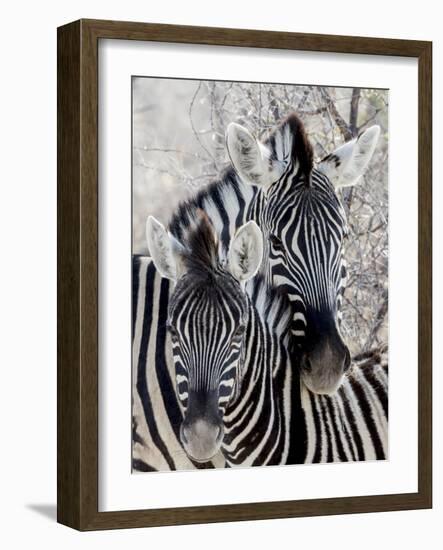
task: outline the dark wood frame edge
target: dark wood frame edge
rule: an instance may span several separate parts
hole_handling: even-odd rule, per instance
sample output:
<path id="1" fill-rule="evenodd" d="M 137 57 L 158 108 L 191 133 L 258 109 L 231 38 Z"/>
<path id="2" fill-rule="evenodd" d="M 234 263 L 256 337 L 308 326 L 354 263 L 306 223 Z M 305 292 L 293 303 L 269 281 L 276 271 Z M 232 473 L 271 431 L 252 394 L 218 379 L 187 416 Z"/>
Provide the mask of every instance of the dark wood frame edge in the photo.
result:
<path id="1" fill-rule="evenodd" d="M 58 154 L 57 167 L 58 189 L 58 347 L 57 456 L 58 522 L 80 530 L 87 530 L 283 518 L 306 516 L 432 508 L 432 201 L 432 42 L 292 33 L 89 20 L 80 20 L 58 28 Z M 98 512 L 98 316 L 97 312 L 98 202 L 97 190 L 98 172 L 98 129 L 97 125 L 98 93 L 98 40 L 103 38 L 286 49 L 311 51 L 416 57 L 419 65 L 419 174 L 419 389 L 418 493 L 194 507 L 108 512 Z"/>

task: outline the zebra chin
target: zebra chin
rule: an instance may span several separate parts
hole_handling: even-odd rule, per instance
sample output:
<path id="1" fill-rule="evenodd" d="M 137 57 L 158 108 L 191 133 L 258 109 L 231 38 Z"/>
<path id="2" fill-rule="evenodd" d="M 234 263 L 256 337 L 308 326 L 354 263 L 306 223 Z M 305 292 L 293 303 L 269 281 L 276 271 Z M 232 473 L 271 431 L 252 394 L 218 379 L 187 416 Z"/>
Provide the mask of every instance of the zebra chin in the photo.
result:
<path id="1" fill-rule="evenodd" d="M 215 424 L 204 419 L 198 419 L 193 421 L 184 421 L 181 427 L 180 434 L 180 439 L 185 451 L 190 458 L 197 462 L 206 462 L 212 459 L 219 452 L 224 434 L 223 424 Z"/>

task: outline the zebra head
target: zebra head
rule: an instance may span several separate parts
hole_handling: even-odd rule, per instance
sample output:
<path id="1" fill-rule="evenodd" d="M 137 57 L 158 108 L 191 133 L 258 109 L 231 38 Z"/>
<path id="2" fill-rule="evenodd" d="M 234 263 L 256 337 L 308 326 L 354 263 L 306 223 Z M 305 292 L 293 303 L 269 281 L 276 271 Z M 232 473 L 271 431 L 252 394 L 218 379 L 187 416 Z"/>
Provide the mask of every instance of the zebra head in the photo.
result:
<path id="1" fill-rule="evenodd" d="M 176 282 L 169 304 L 168 325 L 171 336 L 176 376 L 177 391 L 184 413 L 180 434 L 184 449 L 193 460 L 207 462 L 219 451 L 223 438 L 223 415 L 227 405 L 235 400 L 241 383 L 241 370 L 246 328 L 249 314 L 247 297 L 244 291 L 244 283 L 255 275 L 262 261 L 263 243 L 261 231 L 253 220 L 238 229 L 230 245 L 227 261 L 223 266 L 218 257 L 218 243 L 208 219 L 203 215 L 195 229 L 191 231 L 184 244 L 180 243 L 153 217 L 149 217 L 147 223 L 147 238 L 150 252 L 157 269 L 161 275 Z"/>
<path id="2" fill-rule="evenodd" d="M 240 179 L 246 183 L 260 188 L 251 207 L 250 217 L 256 219 L 263 232 L 265 247 L 262 269 L 264 275 L 270 278 L 270 282 L 286 292 L 293 305 L 293 334 L 300 353 L 300 364 L 303 381 L 310 390 L 319 394 L 331 394 L 337 390 L 350 363 L 350 353 L 340 333 L 340 307 L 346 279 L 346 271 L 343 253 L 343 242 L 347 232 L 346 217 L 337 192 L 340 187 L 354 185 L 365 171 L 373 154 L 380 131 L 378 126 L 370 127 L 357 138 L 344 144 L 315 166 L 313 160 L 313 150 L 300 119 L 293 113 L 263 142 L 259 142 L 244 128 L 234 123 L 228 126 L 226 142 L 231 161 Z"/>

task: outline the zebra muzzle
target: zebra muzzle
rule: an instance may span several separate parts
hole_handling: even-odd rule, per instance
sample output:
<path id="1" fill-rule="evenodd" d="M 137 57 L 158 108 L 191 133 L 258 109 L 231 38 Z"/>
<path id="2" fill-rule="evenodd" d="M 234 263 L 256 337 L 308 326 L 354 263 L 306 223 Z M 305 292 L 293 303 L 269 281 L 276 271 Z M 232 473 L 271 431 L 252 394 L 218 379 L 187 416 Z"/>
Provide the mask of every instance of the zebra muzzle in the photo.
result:
<path id="1" fill-rule="evenodd" d="M 204 419 L 198 419 L 191 422 L 185 420 L 181 426 L 180 435 L 182 444 L 186 452 L 190 458 L 198 462 L 206 462 L 214 457 L 220 449 L 221 444 L 224 434 L 223 426 L 220 424 L 215 424 Z"/>

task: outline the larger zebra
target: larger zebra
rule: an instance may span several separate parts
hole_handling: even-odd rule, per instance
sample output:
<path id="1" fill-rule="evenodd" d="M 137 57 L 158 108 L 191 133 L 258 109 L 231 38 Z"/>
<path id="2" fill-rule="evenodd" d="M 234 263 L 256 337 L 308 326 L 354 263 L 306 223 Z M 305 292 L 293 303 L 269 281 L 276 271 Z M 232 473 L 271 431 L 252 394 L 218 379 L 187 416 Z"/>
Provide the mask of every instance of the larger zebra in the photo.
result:
<path id="1" fill-rule="evenodd" d="M 299 383 L 299 373 L 293 366 L 290 335 L 291 305 L 287 297 L 267 285 L 263 278 L 256 277 L 246 293 L 241 284 L 255 276 L 262 259 L 262 233 L 252 220 L 240 228 L 232 239 L 226 261 L 220 258 L 216 238 L 209 222 L 204 216 L 185 243 L 177 243 L 153 217 L 147 223 L 147 234 L 154 261 L 162 273 L 166 266 L 175 270 L 175 287 L 170 300 L 168 328 L 172 338 L 177 392 L 183 412 L 180 433 L 181 442 L 189 457 L 199 462 L 207 462 L 221 450 L 229 466 L 251 466 L 308 462 L 357 460 L 386 457 L 387 431 L 386 382 L 382 371 L 374 369 L 367 378 L 359 368 L 348 377 L 339 394 L 333 397 L 316 396 Z"/>
<path id="2" fill-rule="evenodd" d="M 365 171 L 373 154 L 380 131 L 378 126 L 369 127 L 360 137 L 341 146 L 314 167 L 313 151 L 301 121 L 295 114 L 290 114 L 263 143 L 259 142 L 244 128 L 232 122 L 228 127 L 226 138 L 227 148 L 233 167 L 225 172 L 220 180 L 213 183 L 190 200 L 180 204 L 169 224 L 169 230 L 180 242 L 195 222 L 197 209 L 204 209 L 220 237 L 221 255 L 226 255 L 231 238 L 238 227 L 249 220 L 255 220 L 263 232 L 265 247 L 260 273 L 286 293 L 293 304 L 293 334 L 302 353 L 303 381 L 314 393 L 329 394 L 336 392 L 350 363 L 350 353 L 340 333 L 340 307 L 346 280 L 345 260 L 343 254 L 343 241 L 348 232 L 345 214 L 336 191 L 340 187 L 354 185 Z M 167 278 L 174 275 L 166 271 Z"/>

